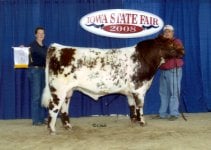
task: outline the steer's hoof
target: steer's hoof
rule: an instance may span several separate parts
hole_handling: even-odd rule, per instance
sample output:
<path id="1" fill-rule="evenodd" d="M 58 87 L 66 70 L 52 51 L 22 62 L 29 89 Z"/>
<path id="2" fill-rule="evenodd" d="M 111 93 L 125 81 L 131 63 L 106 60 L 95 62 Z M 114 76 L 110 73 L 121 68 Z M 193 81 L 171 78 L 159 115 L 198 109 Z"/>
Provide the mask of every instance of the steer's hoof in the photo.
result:
<path id="1" fill-rule="evenodd" d="M 143 127 L 147 124 L 144 122 L 140 122 L 140 126 Z"/>
<path id="2" fill-rule="evenodd" d="M 56 136 L 56 132 L 50 131 L 50 135 L 54 136 L 55 134 Z"/>
<path id="3" fill-rule="evenodd" d="M 137 121 L 137 119 L 135 118 L 131 118 L 131 122 L 134 123 L 138 122 Z"/>
<path id="4" fill-rule="evenodd" d="M 64 124 L 64 128 L 67 130 L 71 130 L 72 128 L 73 127 L 69 124 L 65 125 Z"/>
<path id="5" fill-rule="evenodd" d="M 52 128 L 48 127 L 49 134 L 52 135 L 56 135 L 56 131 L 51 129 Z"/>

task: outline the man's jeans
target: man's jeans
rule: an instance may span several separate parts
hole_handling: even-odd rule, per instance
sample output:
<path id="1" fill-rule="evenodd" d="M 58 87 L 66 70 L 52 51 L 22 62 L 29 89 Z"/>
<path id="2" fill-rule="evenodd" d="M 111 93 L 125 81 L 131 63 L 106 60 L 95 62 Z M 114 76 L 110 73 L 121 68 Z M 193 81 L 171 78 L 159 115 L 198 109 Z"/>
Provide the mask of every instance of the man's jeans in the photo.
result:
<path id="1" fill-rule="evenodd" d="M 160 83 L 159 92 L 161 100 L 161 103 L 159 111 L 160 117 L 164 118 L 169 116 L 168 115 L 168 114 L 171 116 L 179 116 L 179 101 L 181 85 L 182 71 L 182 67 L 168 70 L 161 70 L 160 79 Z"/>
<path id="2" fill-rule="evenodd" d="M 32 122 L 34 125 L 42 123 L 44 123 L 45 114 L 45 110 L 42 106 L 41 108 L 41 101 L 42 93 L 45 83 L 45 72 L 44 68 L 29 68 L 29 78 L 30 84 L 31 102 L 31 112 Z"/>

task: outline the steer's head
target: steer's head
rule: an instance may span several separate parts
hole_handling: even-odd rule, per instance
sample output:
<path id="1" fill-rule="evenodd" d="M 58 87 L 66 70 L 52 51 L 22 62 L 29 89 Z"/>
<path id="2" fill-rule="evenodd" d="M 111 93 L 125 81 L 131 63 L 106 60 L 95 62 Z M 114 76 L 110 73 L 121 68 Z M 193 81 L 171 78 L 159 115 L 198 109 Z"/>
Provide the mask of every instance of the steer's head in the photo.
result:
<path id="1" fill-rule="evenodd" d="M 158 45 L 159 50 L 159 54 L 162 58 L 167 59 L 175 57 L 177 58 L 177 57 L 179 58 L 183 56 L 184 54 L 184 48 L 181 46 L 176 45 L 172 39 L 168 39 L 163 37 L 164 36 L 159 36 L 155 39 L 156 45 Z"/>

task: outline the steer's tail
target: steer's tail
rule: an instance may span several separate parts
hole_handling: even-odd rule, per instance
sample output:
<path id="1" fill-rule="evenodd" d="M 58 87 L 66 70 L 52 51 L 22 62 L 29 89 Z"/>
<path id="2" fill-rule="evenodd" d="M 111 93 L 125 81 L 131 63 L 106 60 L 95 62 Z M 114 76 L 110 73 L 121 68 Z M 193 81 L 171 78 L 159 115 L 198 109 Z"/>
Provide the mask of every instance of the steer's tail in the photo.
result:
<path id="1" fill-rule="evenodd" d="M 42 106 L 46 107 L 46 109 L 49 105 L 49 104 L 51 97 L 50 90 L 48 85 L 46 85 L 43 91 L 42 98 Z"/>
<path id="2" fill-rule="evenodd" d="M 42 104 L 41 102 L 42 106 L 43 106 L 47 108 L 48 106 L 49 108 L 49 104 L 51 97 L 51 95 L 49 87 L 49 75 L 48 71 L 49 73 L 49 68 L 48 64 L 49 64 L 48 60 L 48 56 L 46 60 L 45 77 L 45 87 L 42 94 Z"/>

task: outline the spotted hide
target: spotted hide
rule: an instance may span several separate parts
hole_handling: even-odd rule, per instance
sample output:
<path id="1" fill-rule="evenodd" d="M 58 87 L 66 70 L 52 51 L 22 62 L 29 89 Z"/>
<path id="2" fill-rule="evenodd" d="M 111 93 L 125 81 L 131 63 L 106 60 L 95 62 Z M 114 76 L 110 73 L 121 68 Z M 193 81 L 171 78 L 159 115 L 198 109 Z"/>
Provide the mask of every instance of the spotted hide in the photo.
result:
<path id="1" fill-rule="evenodd" d="M 130 117 L 132 121 L 137 121 L 142 125 L 146 124 L 143 115 L 143 109 L 145 93 L 149 89 L 154 75 L 160 64 L 166 59 L 176 55 L 174 46 L 171 40 L 165 39 L 161 37 L 140 42 L 135 46 L 117 49 L 108 49 L 88 48 L 65 46 L 55 43 L 49 46 L 46 63 L 46 86 L 43 93 L 42 104 L 49 109 L 49 115 L 48 126 L 51 133 L 55 133 L 55 124 L 58 113 L 60 113 L 62 122 L 65 128 L 71 128 L 68 111 L 70 99 L 74 90 L 78 90 L 86 94 L 96 100 L 102 96 L 113 93 L 120 93 L 126 95 L 127 97 L 130 108 Z"/>

